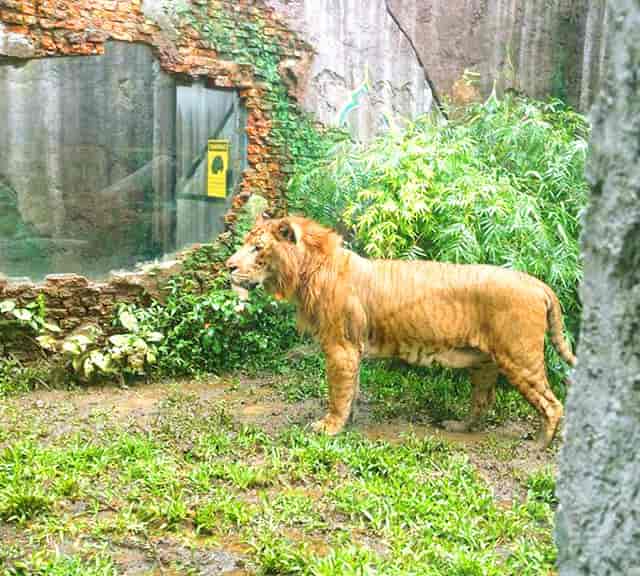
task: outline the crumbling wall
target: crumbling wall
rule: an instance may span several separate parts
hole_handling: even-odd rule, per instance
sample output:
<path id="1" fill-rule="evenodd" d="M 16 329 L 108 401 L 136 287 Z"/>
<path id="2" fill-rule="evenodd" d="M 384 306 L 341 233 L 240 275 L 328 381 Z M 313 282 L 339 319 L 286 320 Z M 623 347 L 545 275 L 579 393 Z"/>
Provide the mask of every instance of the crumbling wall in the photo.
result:
<path id="1" fill-rule="evenodd" d="M 211 45 L 188 20 L 181 18 L 178 8 L 185 5 L 207 9 L 202 15 L 193 13 L 207 24 L 219 17 L 228 35 L 250 36 L 252 27 L 261 26 L 278 47 L 284 65 L 282 82 L 297 83 L 297 77 L 291 77 L 291 71 L 296 70 L 302 75 L 305 63 L 310 59 L 311 48 L 279 19 L 277 14 L 260 0 L 195 0 L 189 2 L 138 0 L 81 0 L 70 2 L 55 0 L 4 0 L 0 5 L 0 58 L 4 56 L 14 63 L 26 58 L 38 58 L 51 56 L 103 54 L 108 40 L 144 43 L 151 47 L 163 70 L 173 75 L 205 78 L 212 88 L 237 88 L 247 111 L 248 165 L 235 206 L 242 204 L 250 194 L 256 191 L 274 201 L 279 197 L 285 177 L 282 168 L 291 162 L 285 148 L 266 145 L 273 124 L 272 115 L 273 103 L 265 99 L 264 79 L 256 77 L 254 66 L 250 62 L 239 63 Z"/>
<path id="2" fill-rule="evenodd" d="M 188 2 L 169 0 L 79 0 L 71 2 L 59 0 L 1 0 L 0 5 L 0 62 L 15 67 L 33 59 L 73 56 L 104 55 L 107 42 L 114 41 L 142 44 L 141 52 L 151 51 L 165 75 L 178 79 L 199 79 L 211 88 L 232 88 L 237 90 L 246 112 L 247 167 L 242 174 L 239 189 L 225 218 L 229 226 L 236 220 L 238 210 L 252 194 L 257 193 L 268 199 L 274 211 L 282 206 L 282 190 L 291 166 L 291 154 L 278 132 L 279 142 L 274 141 L 274 114 L 277 106 L 284 107 L 295 98 L 298 80 L 310 60 L 311 48 L 285 25 L 262 0 L 195 0 Z M 181 270 L 180 257 L 176 262 L 169 262 L 135 273 L 113 274 L 107 282 L 92 282 L 80 275 L 53 275 L 38 283 L 26 282 L 10 283 L 0 275 L 0 300 L 12 298 L 25 305 L 43 294 L 50 315 L 67 331 L 86 321 L 107 322 L 117 301 L 147 301 L 151 297 L 160 295 L 162 281 Z M 269 57 L 278 59 L 277 74 L 265 79 L 256 63 L 246 58 L 241 63 L 229 46 L 217 45 L 201 34 L 205 26 L 211 28 L 212 22 L 222 38 L 243 39 L 247 46 L 264 46 L 263 40 L 253 36 L 256 30 L 269 39 Z M 48 210 L 51 214 L 48 226 L 68 226 L 56 210 L 55 189 L 45 191 L 52 199 L 32 206 L 33 210 Z M 273 85 L 281 85 L 283 96 L 276 102 L 273 97 Z M 162 178 L 161 167 L 152 166 L 153 178 Z M 0 227 L 14 224 L 0 217 Z M 158 235 L 163 231 L 159 222 L 154 222 Z M 3 200 L 0 209 L 10 209 L 9 203 Z M 216 270 L 204 269 L 204 279 Z M 8 112 L 6 121 L 16 121 Z"/>

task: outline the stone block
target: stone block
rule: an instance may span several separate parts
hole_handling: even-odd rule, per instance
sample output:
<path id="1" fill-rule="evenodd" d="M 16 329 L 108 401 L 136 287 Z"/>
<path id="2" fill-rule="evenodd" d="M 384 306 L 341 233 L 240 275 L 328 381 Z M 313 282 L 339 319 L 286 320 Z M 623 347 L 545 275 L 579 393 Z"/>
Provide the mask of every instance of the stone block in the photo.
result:
<path id="1" fill-rule="evenodd" d="M 50 274 L 45 277 L 45 284 L 51 286 L 59 288 L 86 288 L 90 284 L 86 277 L 76 274 L 70 274 Z"/>

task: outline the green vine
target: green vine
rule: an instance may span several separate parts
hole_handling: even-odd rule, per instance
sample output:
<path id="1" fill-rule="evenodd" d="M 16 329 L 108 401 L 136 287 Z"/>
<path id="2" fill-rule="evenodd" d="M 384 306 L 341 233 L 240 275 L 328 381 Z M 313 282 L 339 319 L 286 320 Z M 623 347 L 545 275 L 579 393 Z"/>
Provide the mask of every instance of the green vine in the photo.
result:
<path id="1" fill-rule="evenodd" d="M 251 66 L 256 80 L 262 89 L 264 104 L 261 108 L 272 120 L 271 130 L 264 140 L 266 145 L 280 154 L 286 161 L 280 168 L 285 175 L 297 174 L 312 162 L 325 156 L 329 148 L 337 139 L 344 138 L 344 133 L 338 130 L 319 127 L 311 115 L 301 110 L 297 103 L 291 98 L 279 70 L 279 64 L 286 56 L 275 34 L 271 33 L 262 16 L 256 10 L 251 13 L 230 11 L 225 4 L 212 1 L 204 5 L 187 4 L 178 12 L 183 24 L 194 28 L 206 44 L 224 59 L 243 65 Z M 215 14 L 210 12 L 209 8 L 215 8 Z"/>

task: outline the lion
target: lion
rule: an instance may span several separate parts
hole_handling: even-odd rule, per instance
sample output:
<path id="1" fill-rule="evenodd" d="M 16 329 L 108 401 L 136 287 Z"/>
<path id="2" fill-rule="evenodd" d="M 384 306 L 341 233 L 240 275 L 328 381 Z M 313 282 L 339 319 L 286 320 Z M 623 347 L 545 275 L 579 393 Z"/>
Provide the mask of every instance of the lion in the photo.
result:
<path id="1" fill-rule="evenodd" d="M 449 430 L 464 431 L 477 427 L 494 402 L 498 373 L 504 374 L 541 416 L 540 445 L 545 449 L 552 441 L 563 415 L 563 407 L 550 388 L 546 374 L 544 355 L 544 341 L 547 330 L 557 351 L 569 365 L 575 366 L 576 360 L 563 334 L 563 320 L 558 298 L 549 286 L 528 274 L 489 265 L 465 265 L 431 261 L 374 260 L 364 258 L 343 247 L 342 236 L 307 218 L 291 216 L 277 219 L 259 217 L 240 248 L 226 263 L 234 287 L 248 289 L 261 285 L 278 299 L 285 299 L 297 304 L 298 328 L 308 331 L 319 343 L 325 355 L 329 394 L 328 413 L 312 427 L 331 435 L 341 431 L 349 420 L 359 391 L 359 366 L 362 358 L 399 358 L 411 364 L 425 366 L 436 363 L 449 367 L 469 369 L 472 386 L 471 411 L 466 421 L 444 423 Z"/>

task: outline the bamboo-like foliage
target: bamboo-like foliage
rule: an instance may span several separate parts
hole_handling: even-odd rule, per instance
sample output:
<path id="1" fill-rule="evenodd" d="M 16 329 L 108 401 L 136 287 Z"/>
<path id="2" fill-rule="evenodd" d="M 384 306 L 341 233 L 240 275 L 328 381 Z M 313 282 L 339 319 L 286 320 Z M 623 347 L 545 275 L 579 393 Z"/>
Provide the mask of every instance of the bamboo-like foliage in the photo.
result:
<path id="1" fill-rule="evenodd" d="M 368 145 L 344 141 L 337 143 L 328 158 L 311 170 L 292 179 L 288 198 L 292 208 L 340 229 L 357 251 L 373 258 L 423 258 L 464 263 L 490 263 L 525 271 L 549 283 L 560 296 L 571 333 L 576 333 L 580 309 L 576 287 L 582 275 L 579 249 L 580 215 L 586 203 L 588 189 L 584 174 L 588 132 L 587 120 L 558 101 L 537 102 L 510 95 L 501 100 L 493 97 L 483 104 L 471 107 L 462 117 L 443 126 L 426 116 L 400 129 L 394 128 Z"/>

